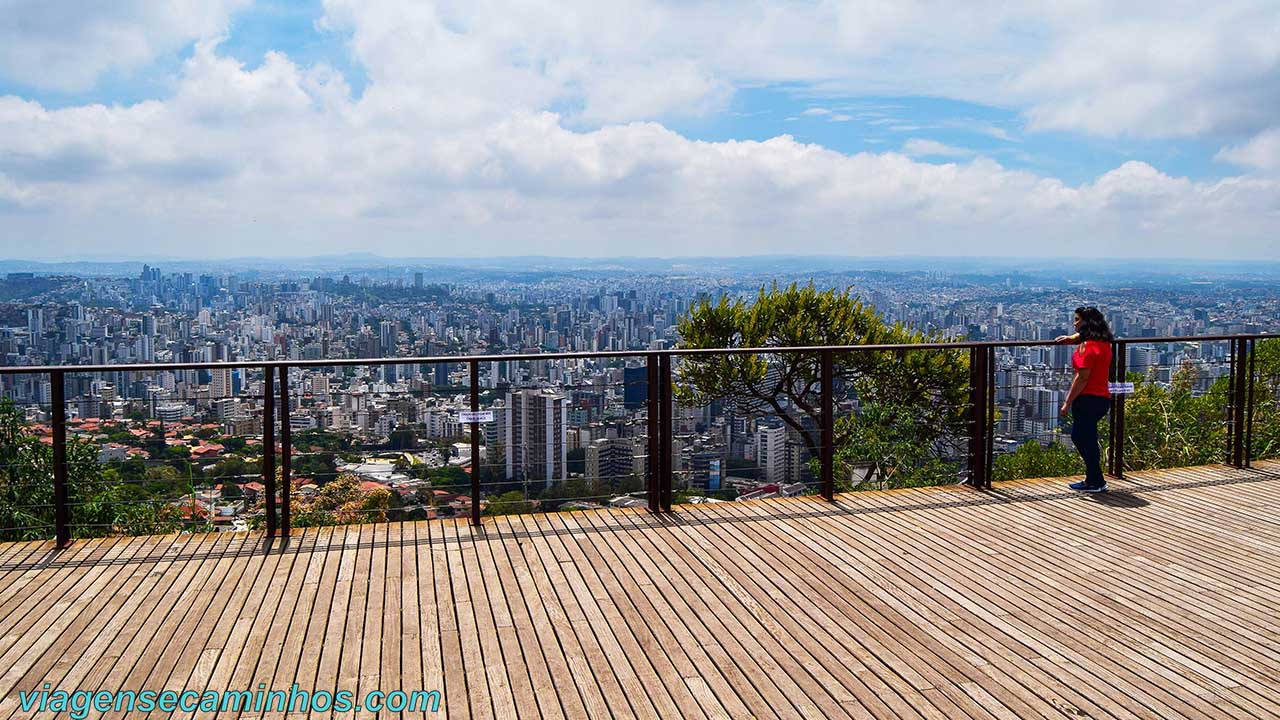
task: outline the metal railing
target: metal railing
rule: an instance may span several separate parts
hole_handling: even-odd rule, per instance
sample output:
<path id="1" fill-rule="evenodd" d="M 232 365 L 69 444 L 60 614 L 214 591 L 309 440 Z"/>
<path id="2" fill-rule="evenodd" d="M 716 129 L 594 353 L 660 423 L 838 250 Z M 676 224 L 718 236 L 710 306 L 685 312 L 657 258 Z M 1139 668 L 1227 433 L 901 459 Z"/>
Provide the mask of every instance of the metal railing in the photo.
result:
<path id="1" fill-rule="evenodd" d="M 466 364 L 469 369 L 469 405 L 472 412 L 480 411 L 480 362 L 505 362 L 643 358 L 647 381 L 647 479 L 644 493 L 648 510 L 655 513 L 671 511 L 673 500 L 673 363 L 676 359 L 739 354 L 772 356 L 800 354 L 815 361 L 818 368 L 820 426 L 818 494 L 829 501 L 836 496 L 835 380 L 838 357 L 857 352 L 968 351 L 968 394 L 966 430 L 967 484 L 976 489 L 989 489 L 992 481 L 994 428 L 997 411 L 995 392 L 996 349 L 1057 345 L 1047 341 L 998 341 L 801 347 L 724 348 L 487 355 L 193 363 L 173 363 L 0 367 L 0 375 L 48 374 L 50 381 L 54 533 L 58 548 L 71 542 L 74 518 L 68 494 L 66 374 L 75 373 L 157 372 L 183 370 L 259 369 L 263 372 L 261 481 L 265 488 L 265 528 L 267 536 L 288 536 L 291 531 L 292 446 L 289 379 L 290 370 L 360 366 Z M 1236 467 L 1250 466 L 1254 395 L 1254 352 L 1256 340 L 1280 337 L 1269 333 L 1117 339 L 1113 346 L 1112 382 L 1125 381 L 1127 345 L 1221 341 L 1229 342 L 1230 378 L 1227 445 L 1224 461 Z M 1122 478 L 1124 470 L 1125 395 L 1117 395 L 1109 423 L 1108 474 Z M 470 521 L 479 526 L 482 515 L 480 422 L 470 422 Z"/>

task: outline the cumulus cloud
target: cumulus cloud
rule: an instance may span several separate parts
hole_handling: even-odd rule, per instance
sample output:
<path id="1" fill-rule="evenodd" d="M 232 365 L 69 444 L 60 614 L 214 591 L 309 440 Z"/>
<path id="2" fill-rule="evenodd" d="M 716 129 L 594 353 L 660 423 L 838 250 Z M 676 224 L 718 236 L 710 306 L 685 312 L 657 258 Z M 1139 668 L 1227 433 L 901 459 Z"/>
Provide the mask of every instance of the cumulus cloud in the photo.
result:
<path id="1" fill-rule="evenodd" d="M 176 50 L 194 41 L 224 32 L 232 12 L 248 4 L 249 0 L 170 0 L 163 2 L 144 0 L 116 0 L 88 5 L 76 2 L 51 2 L 47 0 L 0 0 L 0 76 L 33 87 L 66 91 L 86 90 L 106 71 L 112 69 L 129 70 L 143 65 L 163 53 Z"/>
<path id="2" fill-rule="evenodd" d="M 1022 109 L 1035 128 L 1076 130 L 1105 136 L 1181 137 L 1207 133 L 1256 133 L 1267 126 L 1280 108 L 1280 7 L 1266 0 L 1104 2 L 1098 1 L 1006 3 L 995 0 L 961 3 L 912 0 L 892 3 L 850 2 L 665 3 L 652 0 L 622 0 L 605 4 L 580 0 L 563 0 L 549 13 L 542 4 L 493 0 L 379 0 L 326 0 L 323 27 L 352 33 L 352 52 L 379 86 L 428 91 L 442 105 L 471 116 L 498 107 L 548 108 L 557 105 L 587 124 L 703 113 L 721 108 L 734 86 L 775 82 L 793 83 L 814 93 L 923 95 L 947 97 Z M 806 114 L 834 112 L 818 105 Z"/>
<path id="3" fill-rule="evenodd" d="M 1181 1 L 1150 6 L 1144 3 L 1081 3 L 1055 20 L 1055 33 L 1048 53 L 1039 57 L 1007 87 L 1012 97 L 1031 103 L 1027 113 L 1033 128 L 1079 130 L 1104 136 L 1185 137 L 1211 133 L 1253 133 L 1273 122 L 1280 105 L 1280 6 L 1266 2 L 1201 3 Z"/>
<path id="4" fill-rule="evenodd" d="M 1280 171 L 1280 127 L 1273 127 L 1257 135 L 1242 145 L 1223 148 L 1215 156 L 1216 160 L 1228 162 L 1241 166 L 1267 171 Z"/>
<path id="5" fill-rule="evenodd" d="M 1073 130 L 1108 136 L 1181 137 L 1209 134 L 1248 137 L 1271 126 L 1280 106 L 1280 6 L 1269 0 L 1137 0 L 1121 3 L 1098 0 L 957 3 L 926 0 L 797 3 L 771 0 L 750 3 L 562 0 L 551 11 L 544 3 L 504 0 L 325 0 L 320 29 L 348 34 L 351 57 L 368 73 L 375 102 L 459 123 L 490 120 L 512 109 L 556 109 L 572 122 L 585 126 L 713 112 L 724 108 L 735 86 L 785 82 L 815 93 L 928 95 L 1021 109 L 1034 128 Z M 137 66 L 160 53 L 224 33 L 229 14 L 249 0 L 187 0 L 159 3 L 133 0 L 96 4 L 90 12 L 73 3 L 0 0 L 0 75 L 42 87 L 83 89 L 108 68 Z"/>
<path id="6" fill-rule="evenodd" d="M 1128 163 L 1080 185 L 1016 169 L 928 139 L 910 139 L 899 152 L 844 154 L 783 136 L 761 141 L 696 142 L 668 129 L 665 118 L 723 108 L 733 87 L 748 81 L 846 82 L 868 89 L 883 81 L 905 92 L 944 88 L 957 97 L 1024 98 L 1030 108 L 1054 108 L 1108 80 L 1086 67 L 1061 65 L 1062 79 L 1044 75 L 1038 42 L 1051 37 L 1051 56 L 1073 46 L 1070 13 L 1041 12 L 1032 43 L 1006 28 L 1021 8 L 896 3 L 891 6 L 771 3 L 727 7 L 714 3 L 568 2 L 554 13 L 525 3 L 326 0 L 323 29 L 349 34 L 351 54 L 369 79 L 358 98 L 340 73 L 323 65 L 305 67 L 274 51 L 249 68 L 219 53 L 216 28 L 201 36 L 167 97 L 124 107 L 94 105 L 53 109 L 17 97 L 0 98 L 0 217 L 7 235 L 31 240 L 17 249 L 215 255 L 345 251 L 356 246 L 393 254 L 481 254 L 656 255 L 809 252 L 860 254 L 1204 255 L 1275 256 L 1272 230 L 1280 216 L 1280 179 L 1260 174 L 1204 183 L 1172 176 L 1144 163 Z M 1044 125 L 1098 123 L 1099 132 L 1137 132 L 1167 106 L 1159 103 L 1045 116 Z M 1116 73 L 1150 72 L 1168 102 L 1241 80 L 1228 69 L 1186 88 L 1155 71 L 1127 68 Z M 1242 109 L 1203 116 L 1198 127 L 1247 127 L 1258 98 L 1228 97 Z M 968 55 L 960 46 L 975 38 L 990 40 L 991 53 Z M 1260 156 L 1249 144 L 1223 152 L 1233 162 Z M 1181 120 L 1148 128 L 1153 135 L 1186 132 Z M 901 67 L 881 63 L 887 53 L 904 53 Z M 805 113 L 830 119 L 840 113 L 815 106 Z M 918 161 L 925 155 L 956 158 L 945 165 Z M 1271 72 L 1262 61 L 1245 75 Z"/>
<path id="7" fill-rule="evenodd" d="M 519 110 L 464 127 L 438 126 L 414 104 L 397 109 L 351 94 L 333 71 L 302 68 L 278 53 L 251 70 L 203 45 L 186 64 L 174 98 L 126 107 L 91 106 L 52 110 L 15 98 L 0 99 L 0 194 L 24 212 L 4 211 L 8 232 L 75 251 L 220 255 L 342 251 L 355 245 L 397 254 L 544 253 L 571 255 L 808 252 L 855 254 L 964 252 L 990 254 L 1196 255 L 1209 246 L 1251 256 L 1269 256 L 1280 184 L 1260 177 L 1203 183 L 1171 177 L 1143 163 L 1131 163 L 1079 186 L 1002 166 L 987 158 L 935 166 L 895 153 L 844 154 L 783 136 L 763 141 L 696 142 L 651 121 L 581 130 L 554 112 Z"/>

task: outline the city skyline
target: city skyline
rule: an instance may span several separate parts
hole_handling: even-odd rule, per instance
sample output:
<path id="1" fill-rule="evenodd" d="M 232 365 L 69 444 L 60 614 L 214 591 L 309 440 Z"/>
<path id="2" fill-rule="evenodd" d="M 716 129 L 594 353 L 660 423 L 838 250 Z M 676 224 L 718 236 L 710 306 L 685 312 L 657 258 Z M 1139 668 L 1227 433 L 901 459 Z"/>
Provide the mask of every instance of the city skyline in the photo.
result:
<path id="1" fill-rule="evenodd" d="M 217 258 L 365 250 L 385 255 L 724 256 L 787 252 L 868 256 L 947 255 L 1275 259 L 1280 133 L 1273 112 L 1280 62 L 1269 39 L 1280 12 L 1270 3 L 1033 6 L 842 3 L 674 6 L 641 1 L 605 8 L 566 2 L 550 13 L 520 4 L 227 1 L 184 12 L 165 5 L 117 3 L 72 13 L 35 1 L 10 3 L 0 36 L 0 234 L 11 259 L 172 255 L 175 249 Z"/>

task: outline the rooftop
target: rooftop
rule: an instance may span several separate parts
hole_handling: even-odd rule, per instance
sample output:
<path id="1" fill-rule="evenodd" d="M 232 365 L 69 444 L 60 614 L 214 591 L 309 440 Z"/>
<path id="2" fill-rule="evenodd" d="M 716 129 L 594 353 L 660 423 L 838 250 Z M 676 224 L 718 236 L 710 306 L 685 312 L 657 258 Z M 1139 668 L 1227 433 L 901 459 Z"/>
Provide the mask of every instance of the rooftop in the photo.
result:
<path id="1" fill-rule="evenodd" d="M 1280 605 L 1280 461 L 1243 469 L 1215 466 L 1131 473 L 1102 496 L 1078 496 L 1056 479 L 996 483 L 990 491 L 941 487 L 839 495 L 833 504 L 812 496 L 680 506 L 660 515 L 630 508 L 485 518 L 481 529 L 459 520 L 299 529 L 286 542 L 254 533 L 79 539 L 60 553 L 49 540 L 0 545 L 0 719 L 20 717 L 16 693 L 49 684 L 62 689 L 286 689 L 295 681 L 304 689 L 439 689 L 448 717 L 764 717 L 1101 718 L 1280 717 L 1280 630 L 1274 609 Z"/>

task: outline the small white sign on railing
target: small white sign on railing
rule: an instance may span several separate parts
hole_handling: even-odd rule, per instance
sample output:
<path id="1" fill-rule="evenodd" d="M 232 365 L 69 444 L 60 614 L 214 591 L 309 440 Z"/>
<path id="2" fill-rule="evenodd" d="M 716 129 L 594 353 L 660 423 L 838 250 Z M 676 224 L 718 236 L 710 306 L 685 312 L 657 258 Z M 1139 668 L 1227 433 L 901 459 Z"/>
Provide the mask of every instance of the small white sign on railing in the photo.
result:
<path id="1" fill-rule="evenodd" d="M 1135 392 L 1135 386 L 1133 382 L 1113 382 L 1109 384 L 1109 389 L 1111 394 L 1131 394 Z"/>
<path id="2" fill-rule="evenodd" d="M 494 419 L 494 414 L 492 410 L 486 410 L 482 411 L 459 411 L 459 421 L 463 423 L 481 423 L 492 422 Z"/>

